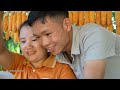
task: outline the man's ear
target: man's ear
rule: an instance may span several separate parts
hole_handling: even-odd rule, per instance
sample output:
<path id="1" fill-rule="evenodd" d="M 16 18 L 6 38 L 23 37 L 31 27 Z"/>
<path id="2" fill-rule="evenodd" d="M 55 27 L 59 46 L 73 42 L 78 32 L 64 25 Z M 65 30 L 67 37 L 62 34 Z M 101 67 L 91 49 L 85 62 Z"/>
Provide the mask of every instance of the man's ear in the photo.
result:
<path id="1" fill-rule="evenodd" d="M 72 23 L 69 18 L 65 18 L 63 22 L 63 26 L 65 30 L 70 31 L 72 26 Z"/>

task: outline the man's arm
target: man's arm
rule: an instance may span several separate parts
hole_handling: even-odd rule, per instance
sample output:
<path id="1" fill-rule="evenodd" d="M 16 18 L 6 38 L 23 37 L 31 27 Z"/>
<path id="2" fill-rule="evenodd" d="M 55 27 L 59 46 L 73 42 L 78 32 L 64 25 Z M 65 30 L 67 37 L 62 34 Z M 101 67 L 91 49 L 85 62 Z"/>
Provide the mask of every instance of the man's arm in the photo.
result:
<path id="1" fill-rule="evenodd" d="M 106 62 L 105 60 L 89 60 L 91 61 L 86 61 L 84 67 L 84 79 L 103 79 L 104 77 L 105 72 Z"/>
<path id="2" fill-rule="evenodd" d="M 84 63 L 84 78 L 97 79 L 99 79 L 104 78 L 106 66 L 107 63 L 105 62 L 109 61 L 106 59 L 115 55 L 115 39 L 113 35 L 110 31 L 105 28 L 98 25 L 95 25 L 91 24 L 88 29 L 85 33 L 84 38 L 82 41 L 83 41 L 84 46 L 83 51 L 84 49 L 84 54 L 85 58 Z"/>

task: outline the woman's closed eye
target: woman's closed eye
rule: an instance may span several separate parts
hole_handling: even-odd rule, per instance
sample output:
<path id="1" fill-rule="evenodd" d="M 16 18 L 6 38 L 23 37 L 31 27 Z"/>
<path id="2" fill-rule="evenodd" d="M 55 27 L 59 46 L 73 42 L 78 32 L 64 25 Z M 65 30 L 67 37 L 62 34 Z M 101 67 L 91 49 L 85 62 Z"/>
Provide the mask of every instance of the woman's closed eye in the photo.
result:
<path id="1" fill-rule="evenodd" d="M 27 42 L 23 40 L 21 41 L 20 42 L 20 43 L 24 43 Z"/>

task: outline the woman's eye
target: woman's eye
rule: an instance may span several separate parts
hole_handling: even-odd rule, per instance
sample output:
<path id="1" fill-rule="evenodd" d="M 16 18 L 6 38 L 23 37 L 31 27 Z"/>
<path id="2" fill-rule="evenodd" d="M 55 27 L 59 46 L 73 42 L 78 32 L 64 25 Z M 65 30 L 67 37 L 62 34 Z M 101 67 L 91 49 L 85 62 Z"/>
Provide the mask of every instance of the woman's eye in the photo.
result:
<path id="1" fill-rule="evenodd" d="M 21 43 L 25 43 L 25 41 L 20 41 Z"/>

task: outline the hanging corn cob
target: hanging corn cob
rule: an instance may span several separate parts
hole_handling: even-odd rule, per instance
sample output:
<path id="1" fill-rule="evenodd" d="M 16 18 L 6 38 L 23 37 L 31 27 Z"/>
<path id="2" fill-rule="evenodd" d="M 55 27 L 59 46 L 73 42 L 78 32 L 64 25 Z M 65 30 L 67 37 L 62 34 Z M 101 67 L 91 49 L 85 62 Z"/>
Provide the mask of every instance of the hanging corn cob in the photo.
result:
<path id="1" fill-rule="evenodd" d="M 107 29 L 112 32 L 113 32 L 113 25 L 111 24 L 109 25 L 107 25 Z"/>
<path id="2" fill-rule="evenodd" d="M 120 11 L 116 11 L 115 14 L 116 27 L 116 33 L 120 35 Z"/>
<path id="3" fill-rule="evenodd" d="M 85 19 L 84 24 L 85 22 L 85 24 L 90 22 L 90 12 L 88 11 L 84 11 Z"/>
<path id="4" fill-rule="evenodd" d="M 9 12 L 6 12 L 5 16 L 4 14 L 3 26 L 3 30 L 5 33 L 8 29 L 8 22 Z"/>
<path id="5" fill-rule="evenodd" d="M 8 26 L 8 31 L 12 31 L 12 25 L 13 13 L 11 13 L 13 12 L 9 13 Z"/>
<path id="6" fill-rule="evenodd" d="M 95 21 L 95 11 L 90 11 L 90 22 L 94 23 Z"/>
<path id="7" fill-rule="evenodd" d="M 18 31 L 15 33 L 14 34 L 14 42 L 17 43 L 19 42 Z"/>
<path id="8" fill-rule="evenodd" d="M 107 15 L 107 29 L 111 31 L 112 32 L 113 32 L 113 28 L 112 21 L 112 11 L 106 11 Z"/>
<path id="9" fill-rule="evenodd" d="M 27 16 L 25 11 L 22 11 L 22 23 L 27 20 L 28 17 Z"/>
<path id="10" fill-rule="evenodd" d="M 101 12 L 100 11 L 96 11 L 96 17 L 95 18 L 96 24 L 99 24 L 100 26 L 101 21 L 100 20 L 101 16 Z"/>
<path id="11" fill-rule="evenodd" d="M 5 12 L 3 22 L 3 26 L 5 27 L 3 27 L 5 34 L 6 41 L 7 39 L 8 41 L 10 36 L 11 37 L 13 38 L 15 43 L 19 42 L 18 31 L 19 26 L 23 23 L 21 22 L 25 22 L 23 21 L 27 20 L 27 15 L 29 14 L 24 11 L 10 11 L 8 12 L 9 11 Z"/>
<path id="12" fill-rule="evenodd" d="M 22 12 L 21 11 L 17 11 L 17 29 L 18 31 L 19 27 L 22 23 Z"/>
<path id="13" fill-rule="evenodd" d="M 77 11 L 72 11 L 73 15 L 73 24 L 78 25 L 79 16 L 79 12 Z"/>
<path id="14" fill-rule="evenodd" d="M 112 24 L 112 11 L 106 11 L 107 17 L 107 25 L 108 25 Z"/>
<path id="15" fill-rule="evenodd" d="M 79 11 L 79 25 L 77 26 L 80 26 L 84 24 L 84 11 Z"/>
<path id="16" fill-rule="evenodd" d="M 106 11 L 101 11 L 101 25 L 104 27 L 106 27 L 107 23 L 107 19 L 106 15 L 107 15 Z"/>
<path id="17" fill-rule="evenodd" d="M 16 20 L 17 22 L 17 12 L 14 12 L 13 16 L 12 27 L 12 32 L 15 32 L 13 33 L 17 32 L 17 28 L 16 24 L 17 26 Z"/>
<path id="18" fill-rule="evenodd" d="M 72 24 L 73 20 L 73 15 L 72 11 L 69 11 L 69 18 Z"/>
<path id="19" fill-rule="evenodd" d="M 10 34 L 11 33 L 7 30 L 5 33 L 5 39 L 8 40 L 9 40 Z"/>

